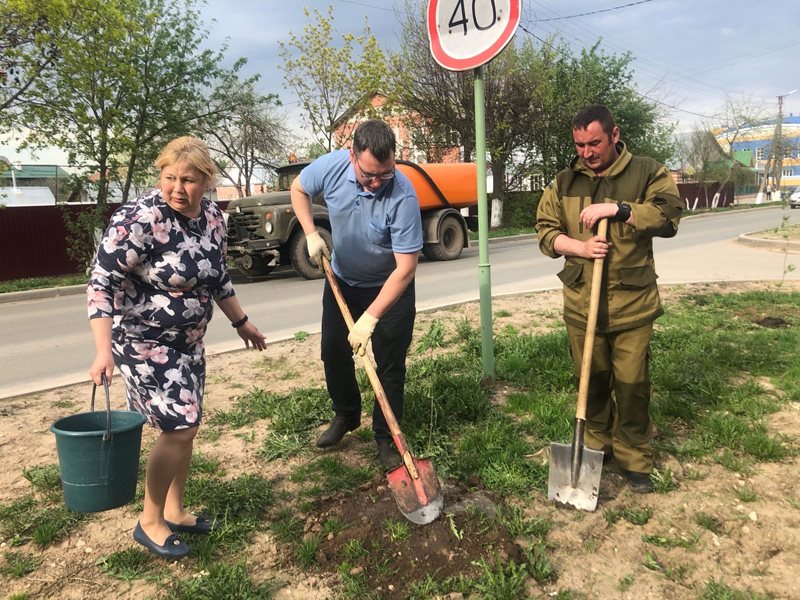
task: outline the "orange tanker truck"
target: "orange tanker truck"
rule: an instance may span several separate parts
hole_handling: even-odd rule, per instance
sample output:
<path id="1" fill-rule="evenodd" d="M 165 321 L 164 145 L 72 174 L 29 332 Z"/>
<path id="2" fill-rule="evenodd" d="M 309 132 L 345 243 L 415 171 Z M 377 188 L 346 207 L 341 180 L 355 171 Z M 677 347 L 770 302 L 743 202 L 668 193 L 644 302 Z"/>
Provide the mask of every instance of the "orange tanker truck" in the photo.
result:
<path id="1" fill-rule="evenodd" d="M 278 191 L 231 201 L 227 207 L 228 223 L 228 252 L 239 270 L 250 278 L 265 276 L 280 265 L 291 265 L 299 275 L 309 280 L 325 276 L 309 259 L 302 229 L 291 206 L 289 191 L 291 182 L 309 162 L 296 162 L 278 168 Z M 464 216 L 463 212 L 477 204 L 477 166 L 473 163 L 435 163 L 421 164 L 399 160 L 396 167 L 411 179 L 419 199 L 423 231 L 423 254 L 430 260 L 452 260 L 458 258 L 468 243 L 468 229 L 476 230 L 476 217 Z M 330 224 L 324 198 L 319 196 L 312 199 L 312 210 L 317 228 L 326 242 L 331 243 Z"/>

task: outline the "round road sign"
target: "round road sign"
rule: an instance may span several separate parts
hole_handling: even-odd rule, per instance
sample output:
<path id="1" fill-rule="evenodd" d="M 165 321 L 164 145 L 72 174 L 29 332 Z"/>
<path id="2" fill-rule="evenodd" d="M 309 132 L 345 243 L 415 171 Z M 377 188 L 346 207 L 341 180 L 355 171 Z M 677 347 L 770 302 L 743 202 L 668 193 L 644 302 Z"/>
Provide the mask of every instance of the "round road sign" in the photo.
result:
<path id="1" fill-rule="evenodd" d="M 512 38 L 520 21 L 521 0 L 429 0 L 427 15 L 427 22 L 431 51 L 434 58 L 442 67 L 451 70 L 460 71 L 472 69 L 484 64 L 496 56 L 508 43 Z"/>

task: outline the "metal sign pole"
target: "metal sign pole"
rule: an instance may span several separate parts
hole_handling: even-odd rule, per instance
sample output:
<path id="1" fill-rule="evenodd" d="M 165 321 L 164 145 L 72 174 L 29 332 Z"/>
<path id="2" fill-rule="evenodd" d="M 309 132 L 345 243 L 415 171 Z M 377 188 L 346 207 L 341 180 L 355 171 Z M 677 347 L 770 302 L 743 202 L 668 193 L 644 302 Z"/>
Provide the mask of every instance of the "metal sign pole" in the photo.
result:
<path id="1" fill-rule="evenodd" d="M 488 255 L 489 211 L 486 193 L 486 154 L 485 131 L 484 65 L 497 55 L 511 40 L 520 22 L 522 0 L 472 0 L 471 7 L 463 0 L 428 0 L 427 15 L 427 27 L 433 59 L 444 68 L 455 71 L 474 70 L 475 123 L 477 163 L 477 186 L 479 241 L 479 276 L 481 339 L 483 372 L 486 379 L 494 378 L 494 360 L 492 326 L 490 265 Z"/>
<path id="2" fill-rule="evenodd" d="M 484 95 L 484 70 L 482 65 L 474 69 L 475 130 L 476 134 L 477 180 L 478 218 L 479 240 L 479 289 L 482 357 L 483 373 L 485 378 L 491 379 L 495 376 L 494 363 L 492 321 L 491 298 L 491 278 L 488 247 L 489 215 L 486 186 L 485 102 Z"/>

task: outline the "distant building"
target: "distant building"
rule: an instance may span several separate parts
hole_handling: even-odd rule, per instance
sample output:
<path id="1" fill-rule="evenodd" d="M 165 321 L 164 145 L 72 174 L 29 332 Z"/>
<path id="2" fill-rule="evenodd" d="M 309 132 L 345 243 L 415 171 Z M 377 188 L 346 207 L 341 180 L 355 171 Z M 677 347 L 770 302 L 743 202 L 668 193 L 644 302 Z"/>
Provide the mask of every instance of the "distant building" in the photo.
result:
<path id="1" fill-rule="evenodd" d="M 70 193 L 69 180 L 70 174 L 58 165 L 39 165 L 19 164 L 12 166 L 3 161 L 0 165 L 0 195 L 0 203 L 9 206 L 30 206 L 53 205 L 58 201 L 66 201 Z"/>
<path id="2" fill-rule="evenodd" d="M 232 200 L 238 199 L 245 196 L 246 192 L 244 182 L 244 175 L 240 173 L 239 169 L 232 168 L 227 170 L 229 177 L 218 176 L 215 190 L 216 195 L 213 199 L 221 201 Z M 253 174 L 251 177 L 250 188 L 251 195 L 262 194 L 272 191 L 268 181 L 266 180 L 264 169 L 258 169 L 263 173 L 260 175 Z M 241 185 L 237 185 L 232 181 L 242 181 Z"/>
<path id="3" fill-rule="evenodd" d="M 774 119 L 736 132 L 736 138 L 733 142 L 734 155 L 736 160 L 746 165 L 751 165 L 759 174 L 759 182 L 763 177 L 772 156 L 772 147 L 777 121 Z M 782 141 L 782 158 L 781 186 L 785 188 L 800 185 L 800 117 L 791 115 L 784 118 L 781 125 Z M 721 147 L 727 152 L 733 132 L 727 130 L 717 131 L 715 136 Z"/>
<path id="4" fill-rule="evenodd" d="M 387 96 L 377 93 L 370 98 L 370 108 L 372 113 L 380 114 L 393 130 L 397 141 L 397 147 L 396 158 L 420 163 L 435 162 L 451 163 L 456 162 L 461 162 L 461 149 L 456 145 L 422 148 L 414 144 L 411 131 L 408 126 L 409 121 L 413 121 L 413 117 L 410 113 L 390 108 L 387 104 Z M 362 122 L 370 118 L 369 111 L 350 109 L 335 124 L 335 135 L 334 139 L 336 147 L 350 147 L 354 130 Z M 419 130 L 424 131 L 424 124 L 420 118 Z"/>

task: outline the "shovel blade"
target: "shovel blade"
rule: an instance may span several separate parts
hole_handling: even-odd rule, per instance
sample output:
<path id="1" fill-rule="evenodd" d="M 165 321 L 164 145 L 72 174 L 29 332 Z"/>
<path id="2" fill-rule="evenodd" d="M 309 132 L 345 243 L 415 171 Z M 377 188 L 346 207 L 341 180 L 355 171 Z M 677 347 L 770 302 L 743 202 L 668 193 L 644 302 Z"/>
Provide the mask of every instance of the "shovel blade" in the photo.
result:
<path id="1" fill-rule="evenodd" d="M 564 504 L 570 505 L 580 510 L 595 511 L 597 503 L 603 462 L 603 452 L 583 446 L 577 483 L 573 488 L 572 483 L 572 446 L 568 444 L 551 443 L 550 452 L 548 491 L 548 499 Z"/>
<path id="2" fill-rule="evenodd" d="M 436 519 L 441 513 L 443 505 L 443 498 L 440 483 L 431 460 L 412 458 L 413 468 L 416 472 L 417 477 L 413 477 L 408 467 L 404 464 L 394 468 L 387 473 L 388 484 L 392 492 L 399 510 L 408 520 L 416 524 L 423 525 L 430 523 Z"/>

